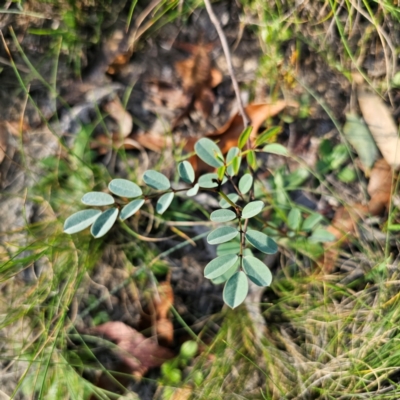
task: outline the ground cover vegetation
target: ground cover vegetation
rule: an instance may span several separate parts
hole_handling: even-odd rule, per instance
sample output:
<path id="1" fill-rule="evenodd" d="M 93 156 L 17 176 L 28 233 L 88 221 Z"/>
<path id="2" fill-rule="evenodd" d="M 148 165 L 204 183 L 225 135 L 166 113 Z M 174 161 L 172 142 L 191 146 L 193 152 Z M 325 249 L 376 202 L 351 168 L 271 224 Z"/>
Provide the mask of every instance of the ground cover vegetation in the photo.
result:
<path id="1" fill-rule="evenodd" d="M 400 93 L 400 7 L 395 1 L 272 1 L 122 0 L 36 1 L 8 1 L 0 7 L 0 283 L 0 399 L 399 399 L 400 391 L 398 240 L 400 228 L 398 192 Z"/>

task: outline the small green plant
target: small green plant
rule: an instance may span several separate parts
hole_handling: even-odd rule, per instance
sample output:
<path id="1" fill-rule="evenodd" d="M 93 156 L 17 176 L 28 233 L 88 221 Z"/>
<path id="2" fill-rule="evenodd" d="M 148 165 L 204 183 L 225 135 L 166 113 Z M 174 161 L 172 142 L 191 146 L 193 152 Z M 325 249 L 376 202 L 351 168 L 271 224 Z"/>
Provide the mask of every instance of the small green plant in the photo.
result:
<path id="1" fill-rule="evenodd" d="M 203 174 L 196 181 L 195 172 L 190 162 L 184 161 L 178 164 L 178 173 L 182 181 L 189 185 L 184 188 L 175 189 L 168 178 L 156 170 L 147 170 L 142 177 L 147 188 L 141 188 L 135 183 L 125 179 L 113 179 L 107 187 L 112 194 L 101 192 L 90 192 L 83 195 L 82 202 L 86 205 L 96 207 L 113 206 L 104 210 L 88 209 L 73 214 L 65 221 L 64 232 L 71 234 L 81 231 L 91 226 L 91 233 L 96 239 L 104 236 L 112 227 L 119 216 L 121 223 L 136 213 L 147 202 L 157 198 L 155 210 L 159 214 L 163 214 L 168 208 L 177 192 L 186 192 L 186 196 L 195 196 L 200 190 L 215 192 L 220 196 L 220 208 L 212 212 L 210 216 L 212 222 L 223 224 L 210 232 L 207 237 L 208 244 L 217 245 L 217 257 L 206 265 L 204 275 L 215 284 L 225 283 L 223 294 L 224 302 L 233 309 L 244 301 L 248 292 L 248 279 L 257 285 L 263 287 L 270 286 L 272 279 L 271 271 L 260 259 L 253 254 L 253 250 L 266 254 L 275 254 L 278 249 L 276 241 L 264 231 L 275 232 L 275 236 L 279 238 L 279 229 L 273 224 L 269 226 L 259 215 L 266 209 L 265 203 L 257 198 L 264 196 L 262 192 L 257 196 L 254 184 L 255 172 L 258 168 L 257 159 L 257 152 L 266 152 L 284 156 L 288 155 L 286 148 L 278 144 L 266 144 L 262 150 L 257 148 L 269 140 L 269 130 L 259 136 L 251 148 L 245 149 L 252 127 L 243 132 L 238 141 L 238 146 L 230 149 L 225 158 L 216 143 L 207 138 L 200 139 L 195 145 L 195 152 L 202 161 L 215 168 L 216 172 Z M 300 209 L 292 208 L 282 212 L 289 229 L 296 233 L 302 230 L 305 235 L 315 229 L 319 229 L 320 215 L 310 217 L 302 224 L 302 215 Z M 239 172 L 243 159 L 247 160 L 248 170 L 238 179 Z M 227 182 L 231 182 L 232 193 L 226 193 L 221 189 Z M 311 235 L 310 240 L 315 240 L 315 236 Z"/>

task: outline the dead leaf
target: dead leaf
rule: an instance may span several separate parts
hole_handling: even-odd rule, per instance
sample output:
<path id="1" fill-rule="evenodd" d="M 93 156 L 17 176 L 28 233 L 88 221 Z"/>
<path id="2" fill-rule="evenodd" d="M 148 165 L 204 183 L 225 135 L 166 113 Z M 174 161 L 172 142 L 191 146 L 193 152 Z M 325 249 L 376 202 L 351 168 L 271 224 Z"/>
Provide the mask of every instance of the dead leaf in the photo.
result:
<path id="1" fill-rule="evenodd" d="M 194 108 L 202 113 L 206 119 L 210 115 L 215 99 L 215 95 L 211 89 L 221 83 L 223 77 L 220 71 L 212 67 L 212 61 L 210 55 L 210 51 L 214 45 L 210 44 L 200 44 L 196 45 L 184 43 L 176 45 L 191 53 L 191 57 L 185 60 L 175 63 L 175 68 L 182 81 L 183 90 L 188 99 L 186 106 L 179 116 L 174 120 L 173 127 L 176 127 L 191 111 Z"/>
<path id="2" fill-rule="evenodd" d="M 5 157 L 8 145 L 8 140 L 9 132 L 5 122 L 0 122 L 0 164 L 1 164 Z"/>
<path id="3" fill-rule="evenodd" d="M 185 93 L 183 89 L 176 87 L 171 84 L 167 82 L 157 80 L 154 80 L 147 82 L 146 87 L 151 99 L 156 106 L 161 106 L 173 110 L 186 107 L 190 99 Z"/>
<path id="4" fill-rule="evenodd" d="M 275 116 L 278 114 L 289 105 L 296 106 L 298 104 L 294 102 L 289 103 L 284 100 L 277 100 L 279 101 L 269 103 L 251 104 L 244 108 L 251 122 L 251 126 L 253 127 L 250 137 L 251 144 L 254 144 L 259 129 L 265 120 Z M 244 129 L 243 120 L 239 113 L 236 113 L 226 124 L 216 131 L 206 136 L 214 140 L 218 140 L 218 144 L 224 155 L 228 152 L 231 147 L 237 146 L 238 138 Z"/>
<path id="5" fill-rule="evenodd" d="M 131 114 L 124 108 L 121 102 L 118 97 L 114 97 L 113 99 L 104 106 L 104 110 L 118 123 L 119 129 L 119 134 L 124 138 L 128 136 L 131 132 L 133 127 L 133 122 Z"/>
<path id="6" fill-rule="evenodd" d="M 174 331 L 172 322 L 170 318 L 170 310 L 172 303 L 173 305 L 174 297 L 173 290 L 168 280 L 167 281 L 160 283 L 146 306 L 143 311 L 140 323 L 140 328 L 144 330 L 152 327 L 154 332 L 157 336 L 157 341 L 164 345 L 170 346 L 173 341 Z"/>
<path id="7" fill-rule="evenodd" d="M 175 389 L 175 390 L 170 398 L 170 400 L 186 400 L 190 399 L 190 398 L 193 393 L 193 388 L 189 387 L 190 386 L 186 386 L 184 387 Z"/>
<path id="8" fill-rule="evenodd" d="M 347 243 L 349 235 L 355 233 L 356 231 L 357 222 L 366 215 L 368 208 L 360 204 L 354 204 L 353 206 L 343 207 L 339 207 L 336 211 L 330 226 L 326 230 L 335 236 L 338 242 L 332 243 L 325 243 L 324 246 L 325 247 L 323 268 L 324 272 L 328 274 L 334 272 L 336 261 L 339 255 L 340 247 L 342 244 Z"/>
<path id="9" fill-rule="evenodd" d="M 155 311 L 156 319 L 155 325 L 158 338 L 159 341 L 167 345 L 171 345 L 173 341 L 173 334 L 174 334 L 172 321 L 169 316 L 170 309 L 173 303 L 174 299 L 174 292 L 168 280 L 159 284 L 158 289 L 158 295 L 154 295 L 154 307 Z"/>
<path id="10" fill-rule="evenodd" d="M 90 333 L 96 335 L 100 335 L 106 339 L 116 344 L 117 348 L 115 352 L 124 365 L 129 369 L 132 374 L 138 377 L 142 377 L 149 369 L 161 366 L 165 361 L 174 357 L 172 351 L 155 343 L 151 338 L 147 338 L 134 329 L 122 322 L 112 321 L 95 327 L 90 329 Z"/>
<path id="11" fill-rule="evenodd" d="M 369 210 L 372 215 L 380 215 L 383 211 L 389 207 L 391 197 L 392 187 L 392 170 L 390 166 L 385 159 L 379 159 L 375 164 L 371 172 L 369 183 L 367 189 L 368 193 L 371 198 L 368 205 Z"/>
<path id="12" fill-rule="evenodd" d="M 374 93 L 367 91 L 362 84 L 358 84 L 357 89 L 358 100 L 363 117 L 366 122 L 371 133 L 378 147 L 388 164 L 395 168 L 400 167 L 400 143 L 398 135 L 398 128 L 395 123 L 392 115 L 386 104 Z"/>

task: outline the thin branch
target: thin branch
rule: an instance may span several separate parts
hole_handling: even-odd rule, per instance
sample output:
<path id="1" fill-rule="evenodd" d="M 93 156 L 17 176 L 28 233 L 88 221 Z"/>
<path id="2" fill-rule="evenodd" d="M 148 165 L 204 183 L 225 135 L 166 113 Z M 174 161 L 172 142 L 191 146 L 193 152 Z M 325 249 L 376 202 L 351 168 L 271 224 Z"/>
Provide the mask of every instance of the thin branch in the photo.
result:
<path id="1" fill-rule="evenodd" d="M 243 120 L 244 128 L 247 128 L 250 124 L 250 120 L 245 111 L 242 100 L 240 95 L 240 91 L 235 75 L 233 68 L 231 56 L 227 40 L 219 21 L 214 12 L 211 5 L 210 0 L 204 0 L 204 3 L 211 21 L 215 27 L 219 37 L 224 53 L 227 62 L 228 68 L 232 83 L 236 96 L 238 104 L 240 114 Z"/>

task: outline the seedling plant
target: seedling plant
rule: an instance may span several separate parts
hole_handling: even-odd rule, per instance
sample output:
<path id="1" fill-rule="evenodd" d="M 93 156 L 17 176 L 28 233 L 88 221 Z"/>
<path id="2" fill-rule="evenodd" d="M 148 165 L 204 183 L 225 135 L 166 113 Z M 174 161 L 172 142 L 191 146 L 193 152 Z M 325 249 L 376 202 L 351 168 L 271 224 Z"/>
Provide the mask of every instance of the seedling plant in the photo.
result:
<path id="1" fill-rule="evenodd" d="M 257 154 L 262 152 L 288 156 L 287 148 L 275 143 L 266 144 L 277 128 L 271 128 L 259 136 L 251 147 L 249 140 L 252 126 L 243 131 L 239 138 L 237 147 L 232 147 L 225 157 L 216 143 L 205 137 L 195 143 L 195 153 L 206 164 L 216 169 L 216 172 L 202 174 L 196 179 L 195 169 L 188 160 L 178 163 L 177 170 L 180 178 L 187 186 L 176 189 L 165 175 L 155 170 L 146 170 L 143 176 L 143 181 L 146 187 L 141 188 L 137 183 L 124 179 L 113 179 L 108 186 L 110 193 L 100 192 L 89 192 L 83 196 L 82 203 L 88 206 L 101 208 L 92 208 L 80 211 L 67 218 L 64 225 L 64 232 L 70 234 L 79 232 L 89 227 L 94 238 L 101 238 L 113 227 L 119 216 L 121 223 L 136 214 L 148 202 L 156 198 L 156 212 L 163 215 L 179 192 L 185 192 L 188 197 L 194 197 L 201 191 L 218 193 L 220 208 L 210 213 L 210 220 L 221 225 L 211 231 L 207 237 L 207 242 L 212 245 L 217 245 L 217 256 L 206 265 L 204 275 L 215 284 L 224 284 L 223 297 L 225 303 L 232 308 L 239 306 L 245 299 L 249 290 L 249 280 L 259 287 L 269 286 L 272 281 L 272 272 L 256 253 L 273 254 L 278 251 L 277 240 L 281 234 L 278 228 L 265 222 L 261 215 L 267 206 L 256 194 L 254 176 L 258 167 Z M 293 207 L 285 215 L 287 226 L 294 232 L 299 231 L 301 227 L 304 232 L 313 232 L 309 239 L 313 241 L 325 241 L 331 239 L 326 231 L 320 227 L 321 215 L 313 213 L 303 222 L 301 209 Z M 243 159 L 247 161 L 247 171 L 239 176 Z M 223 190 L 229 181 L 233 190 L 229 193 Z"/>

